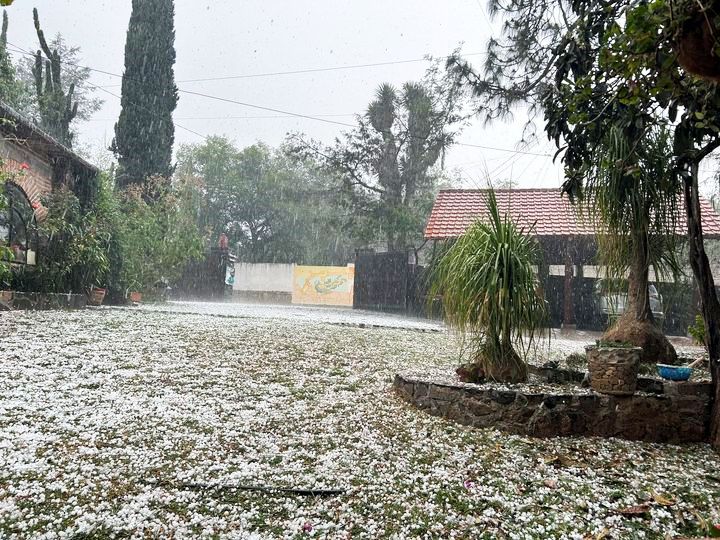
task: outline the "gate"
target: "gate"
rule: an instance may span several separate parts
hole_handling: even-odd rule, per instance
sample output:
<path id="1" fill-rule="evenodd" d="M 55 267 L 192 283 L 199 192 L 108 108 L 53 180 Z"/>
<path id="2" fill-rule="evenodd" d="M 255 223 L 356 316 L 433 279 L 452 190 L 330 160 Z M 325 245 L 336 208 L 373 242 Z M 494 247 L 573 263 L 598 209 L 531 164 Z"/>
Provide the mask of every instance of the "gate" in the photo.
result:
<path id="1" fill-rule="evenodd" d="M 356 253 L 355 267 L 353 308 L 386 311 L 406 311 L 414 305 L 412 298 L 415 287 L 415 265 L 409 264 L 408 252 L 393 252 L 379 253 L 360 251 Z"/>

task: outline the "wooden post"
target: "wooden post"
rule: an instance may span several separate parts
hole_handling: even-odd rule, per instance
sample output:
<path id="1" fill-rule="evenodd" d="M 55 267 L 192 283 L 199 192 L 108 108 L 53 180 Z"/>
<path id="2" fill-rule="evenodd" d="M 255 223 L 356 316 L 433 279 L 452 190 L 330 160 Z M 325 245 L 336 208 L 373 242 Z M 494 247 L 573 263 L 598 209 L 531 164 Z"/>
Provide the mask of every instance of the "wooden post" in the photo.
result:
<path id="1" fill-rule="evenodd" d="M 564 304 L 562 329 L 568 328 L 572 329 L 575 324 L 575 316 L 573 287 L 574 275 L 574 263 L 572 255 L 570 239 L 568 239 L 566 247 L 565 260 L 564 287 Z"/>

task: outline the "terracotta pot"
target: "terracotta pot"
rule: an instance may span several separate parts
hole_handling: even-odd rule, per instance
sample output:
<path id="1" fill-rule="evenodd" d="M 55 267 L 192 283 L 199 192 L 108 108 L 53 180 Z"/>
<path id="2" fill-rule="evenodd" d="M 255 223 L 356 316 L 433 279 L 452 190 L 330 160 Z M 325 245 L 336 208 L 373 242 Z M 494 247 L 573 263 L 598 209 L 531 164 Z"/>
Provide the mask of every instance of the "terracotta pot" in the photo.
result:
<path id="1" fill-rule="evenodd" d="M 102 303 L 106 294 L 106 289 L 102 288 L 93 288 L 90 293 L 88 300 L 89 304 L 95 306 L 100 306 Z"/>
<path id="2" fill-rule="evenodd" d="M 136 292 L 130 292 L 129 298 L 131 302 L 136 303 L 137 303 L 141 302 L 142 298 L 142 294 L 139 292 L 134 291 Z"/>
<path id="3" fill-rule="evenodd" d="M 637 376 L 642 348 L 638 347 L 610 347 L 606 346 L 600 347 L 593 345 L 586 347 L 590 385 L 593 390 L 600 393 L 615 395 L 631 395 L 635 393 L 637 382 Z"/>

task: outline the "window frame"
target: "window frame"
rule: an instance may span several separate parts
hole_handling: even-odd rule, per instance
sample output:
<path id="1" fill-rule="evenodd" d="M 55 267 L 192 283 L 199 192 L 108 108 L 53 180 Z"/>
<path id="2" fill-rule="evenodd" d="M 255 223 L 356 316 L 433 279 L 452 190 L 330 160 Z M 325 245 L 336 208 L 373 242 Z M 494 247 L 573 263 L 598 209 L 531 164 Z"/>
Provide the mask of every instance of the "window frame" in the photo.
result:
<path id="1" fill-rule="evenodd" d="M 31 202 L 21 186 L 11 181 L 7 181 L 3 187 L 7 203 L 7 207 L 4 212 L 7 222 L 7 236 L 0 240 L 14 252 L 13 245 L 20 246 L 25 258 L 14 258 L 10 263 L 32 266 L 37 265 L 37 256 L 39 245 L 39 239 L 37 217 Z M 16 243 L 15 238 L 17 234 L 16 219 L 24 228 L 25 238 L 22 243 Z M 35 258 L 32 262 L 28 262 L 28 252 L 34 252 Z"/>

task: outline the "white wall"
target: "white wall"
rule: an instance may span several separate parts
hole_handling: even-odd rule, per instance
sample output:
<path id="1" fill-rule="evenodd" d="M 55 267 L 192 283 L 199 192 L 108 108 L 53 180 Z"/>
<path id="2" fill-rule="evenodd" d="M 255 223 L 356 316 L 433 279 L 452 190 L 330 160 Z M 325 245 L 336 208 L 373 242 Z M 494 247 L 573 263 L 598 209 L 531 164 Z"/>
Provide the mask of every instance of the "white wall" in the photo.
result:
<path id="1" fill-rule="evenodd" d="M 292 293 L 293 289 L 293 264 L 257 263 L 235 263 L 235 278 L 233 290 L 238 291 L 254 291 L 277 292 L 285 292 Z"/>

